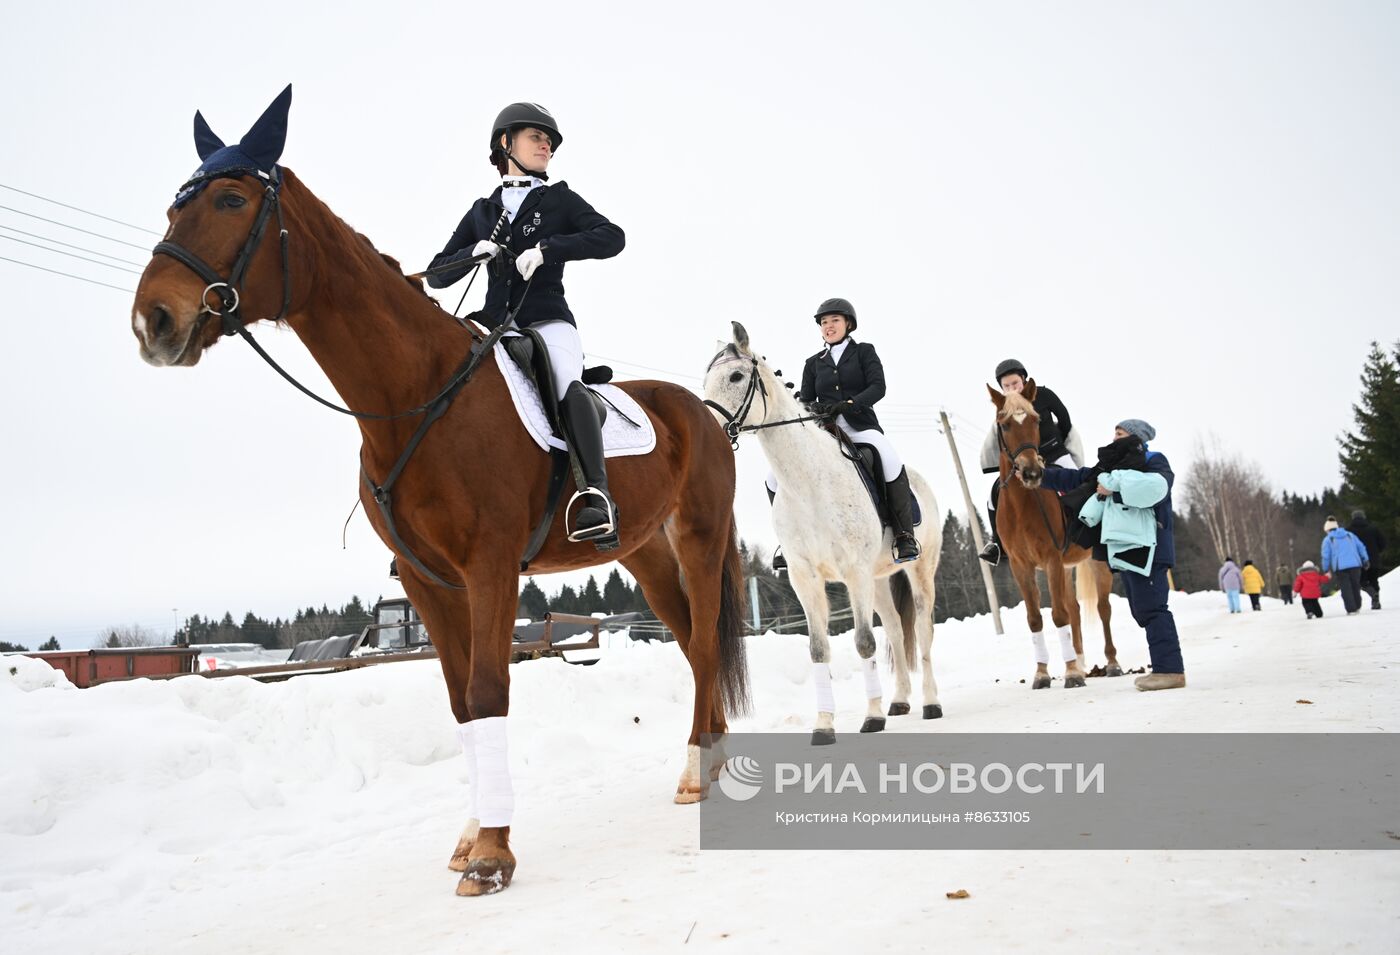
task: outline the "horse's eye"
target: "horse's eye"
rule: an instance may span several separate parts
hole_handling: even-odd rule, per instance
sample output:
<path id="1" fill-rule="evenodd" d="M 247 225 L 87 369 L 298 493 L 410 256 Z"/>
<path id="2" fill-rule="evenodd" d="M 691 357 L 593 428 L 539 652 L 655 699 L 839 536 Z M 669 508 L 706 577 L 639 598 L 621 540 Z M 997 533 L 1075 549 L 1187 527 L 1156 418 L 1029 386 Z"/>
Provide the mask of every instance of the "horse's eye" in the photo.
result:
<path id="1" fill-rule="evenodd" d="M 216 207 L 230 209 L 235 209 L 243 207 L 246 203 L 246 199 L 241 195 L 235 192 L 231 192 L 220 195 L 216 202 Z"/>
<path id="2" fill-rule="evenodd" d="M 1003 431 L 1009 431 L 1009 422 L 1002 422 L 997 426 Z"/>
<path id="3" fill-rule="evenodd" d="M 737 371 L 732 373 L 729 377 L 729 382 L 736 383 L 744 379 L 743 373 Z"/>

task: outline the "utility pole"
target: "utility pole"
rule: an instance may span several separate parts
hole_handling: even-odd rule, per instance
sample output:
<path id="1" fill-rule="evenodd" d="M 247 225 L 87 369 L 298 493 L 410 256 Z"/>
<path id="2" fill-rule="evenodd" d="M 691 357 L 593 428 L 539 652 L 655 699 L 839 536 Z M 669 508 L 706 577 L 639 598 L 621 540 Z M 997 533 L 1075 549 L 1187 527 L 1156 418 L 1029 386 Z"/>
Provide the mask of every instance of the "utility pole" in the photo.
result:
<path id="1" fill-rule="evenodd" d="M 976 548 L 980 552 L 984 545 L 980 522 L 975 509 L 957 448 L 952 435 L 952 428 L 945 410 L 939 409 L 944 434 L 947 439 L 963 494 L 969 523 Z M 1004 634 L 991 566 L 979 559 L 977 563 L 981 572 L 996 633 L 1000 635 Z"/>

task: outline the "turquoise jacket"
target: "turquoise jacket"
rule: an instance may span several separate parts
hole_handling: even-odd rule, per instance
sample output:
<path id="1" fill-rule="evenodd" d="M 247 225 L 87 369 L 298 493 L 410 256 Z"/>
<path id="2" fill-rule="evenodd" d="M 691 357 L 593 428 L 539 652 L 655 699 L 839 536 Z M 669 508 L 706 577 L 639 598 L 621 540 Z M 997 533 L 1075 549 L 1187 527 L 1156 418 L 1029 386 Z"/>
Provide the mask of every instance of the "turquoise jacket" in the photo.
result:
<path id="1" fill-rule="evenodd" d="M 1169 489 L 1168 482 L 1160 473 L 1131 470 L 1115 470 L 1101 475 L 1098 480 L 1103 487 L 1114 492 L 1110 499 L 1091 497 L 1080 510 L 1079 517 L 1087 526 L 1101 525 L 1101 540 L 1107 549 L 1109 566 L 1115 570 L 1130 571 L 1150 577 L 1159 531 L 1153 507 L 1167 496 Z"/>

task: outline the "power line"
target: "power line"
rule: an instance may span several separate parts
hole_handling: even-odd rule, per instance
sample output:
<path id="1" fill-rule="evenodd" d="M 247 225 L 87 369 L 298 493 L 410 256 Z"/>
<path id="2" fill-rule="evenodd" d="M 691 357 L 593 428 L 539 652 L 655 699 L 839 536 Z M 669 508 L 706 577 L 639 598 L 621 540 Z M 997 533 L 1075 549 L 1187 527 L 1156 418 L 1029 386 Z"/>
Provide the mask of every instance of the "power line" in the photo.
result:
<path id="1" fill-rule="evenodd" d="M 0 187 L 21 194 L 88 215 L 143 232 L 162 237 L 163 233 L 97 213 L 8 185 L 0 182 Z"/>
<path id="2" fill-rule="evenodd" d="M 134 290 L 129 289 L 90 279 L 69 273 L 2 256 L 0 256 L 0 261 L 5 261 L 42 271 L 117 290 L 130 294 L 134 294 Z"/>
<path id="3" fill-rule="evenodd" d="M 147 252 L 148 246 L 130 242 L 74 226 L 8 206 L 0 205 L 0 209 L 9 211 L 75 231 L 101 238 L 105 240 L 139 249 Z"/>
<path id="4" fill-rule="evenodd" d="M 105 262 L 75 253 L 52 248 L 24 239 L 6 235 L 0 235 L 0 238 L 22 244 L 55 254 L 63 255 L 130 274 L 141 275 L 141 270 L 126 268 L 120 265 Z"/>
<path id="5" fill-rule="evenodd" d="M 33 238 L 96 255 L 141 268 L 143 264 L 84 247 L 59 240 L 43 235 L 32 233 L 12 227 L 0 224 L 0 229 L 13 232 Z"/>

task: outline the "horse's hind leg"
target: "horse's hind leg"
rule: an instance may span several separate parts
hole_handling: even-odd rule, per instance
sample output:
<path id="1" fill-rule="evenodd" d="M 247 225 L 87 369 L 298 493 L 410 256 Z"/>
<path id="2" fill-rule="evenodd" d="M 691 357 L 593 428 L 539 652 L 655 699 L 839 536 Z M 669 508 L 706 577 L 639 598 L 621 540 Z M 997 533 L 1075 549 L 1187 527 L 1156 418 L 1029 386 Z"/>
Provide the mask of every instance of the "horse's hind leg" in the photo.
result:
<path id="1" fill-rule="evenodd" d="M 853 616 L 856 649 L 860 659 L 860 663 L 867 699 L 867 713 L 860 729 L 861 733 L 880 732 L 885 728 L 886 722 L 883 707 L 883 696 L 876 653 L 876 643 L 873 631 L 872 611 L 876 582 L 868 573 L 846 582 Z"/>
<path id="2" fill-rule="evenodd" d="M 811 742 L 814 746 L 835 743 L 834 716 L 834 698 L 830 667 L 830 647 L 828 635 L 829 605 L 824 582 L 810 566 L 795 552 L 788 555 L 789 567 L 789 581 L 802 606 L 807 620 L 817 711 Z"/>
<path id="3" fill-rule="evenodd" d="M 907 715 L 910 710 L 909 698 L 911 691 L 908 644 L 914 637 L 907 627 L 892 592 L 898 573 L 888 578 L 876 581 L 874 588 L 874 609 L 881 621 L 886 637 L 886 647 L 894 670 L 895 686 L 888 710 L 888 716 Z"/>
<path id="4" fill-rule="evenodd" d="M 1085 687 L 1085 674 L 1079 663 L 1079 650 L 1072 638 L 1073 631 L 1072 622 L 1078 618 L 1078 605 L 1071 593 L 1071 585 L 1068 570 L 1061 565 L 1056 564 L 1047 568 L 1047 577 L 1050 584 L 1052 604 L 1052 619 L 1060 637 L 1061 655 L 1065 660 L 1064 688 Z"/>

